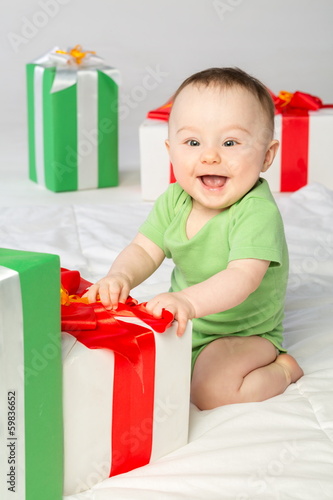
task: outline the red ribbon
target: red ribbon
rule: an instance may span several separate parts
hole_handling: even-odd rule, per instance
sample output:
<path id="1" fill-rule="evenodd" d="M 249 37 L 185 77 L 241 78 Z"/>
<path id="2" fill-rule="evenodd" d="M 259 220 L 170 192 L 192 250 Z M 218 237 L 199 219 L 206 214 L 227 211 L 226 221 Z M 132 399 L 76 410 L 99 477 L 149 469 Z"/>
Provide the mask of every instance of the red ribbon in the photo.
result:
<path id="1" fill-rule="evenodd" d="M 81 302 L 73 302 L 68 305 L 61 305 L 61 325 L 63 331 L 69 331 L 74 337 L 88 348 L 93 349 L 103 348 L 113 350 L 115 357 L 112 416 L 112 459 L 110 476 L 120 474 L 149 463 L 152 446 L 152 433 L 154 398 L 155 358 L 155 344 L 154 335 L 151 329 L 163 333 L 173 320 L 173 316 L 169 311 L 164 311 L 163 317 L 157 319 L 148 314 L 145 308 L 145 304 L 139 304 L 129 296 L 125 304 L 120 304 L 116 311 L 107 311 L 100 302 L 88 304 Z M 82 296 L 91 283 L 81 278 L 78 272 L 61 269 L 61 282 L 62 288 L 67 290 L 70 295 Z M 150 328 L 146 328 L 140 325 L 121 321 L 116 317 L 137 317 L 146 323 Z"/>
<path id="2" fill-rule="evenodd" d="M 154 119 L 156 119 L 164 121 L 168 121 L 169 119 L 170 114 L 172 105 L 172 101 L 169 101 L 169 102 L 162 106 L 153 110 L 149 111 L 147 114 L 147 118 Z M 170 161 L 170 167 L 169 182 L 172 183 L 176 182 L 176 178 L 175 178 L 172 164 Z"/>
<path id="3" fill-rule="evenodd" d="M 169 119 L 170 114 L 172 105 L 172 101 L 168 101 L 167 103 L 160 107 L 150 111 L 147 114 L 147 118 L 153 119 L 157 119 L 165 121 L 168 121 Z"/>
<path id="4" fill-rule="evenodd" d="M 333 104 L 323 104 L 322 100 L 318 97 L 298 91 L 293 94 L 286 92 L 282 92 L 277 96 L 270 92 L 275 105 L 276 114 L 282 114 L 281 160 L 281 176 L 280 187 L 282 192 L 288 192 L 295 191 L 306 185 L 308 180 L 308 162 L 309 140 L 309 111 L 316 111 L 323 108 L 332 108 Z"/>

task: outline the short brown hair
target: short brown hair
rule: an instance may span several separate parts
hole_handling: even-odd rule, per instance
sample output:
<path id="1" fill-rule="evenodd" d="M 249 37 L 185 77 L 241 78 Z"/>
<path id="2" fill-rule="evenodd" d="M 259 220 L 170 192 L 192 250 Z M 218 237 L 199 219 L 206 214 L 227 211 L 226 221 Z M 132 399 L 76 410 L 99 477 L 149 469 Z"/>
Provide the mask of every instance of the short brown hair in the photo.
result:
<path id="1" fill-rule="evenodd" d="M 269 91 L 259 80 L 240 69 L 236 67 L 214 67 L 199 72 L 192 75 L 183 81 L 172 97 L 172 102 L 174 102 L 177 97 L 184 88 L 190 85 L 205 86 L 215 85 L 224 88 L 240 87 L 246 89 L 258 99 L 262 108 L 268 119 L 268 122 L 272 132 L 274 131 L 274 120 L 275 110 L 273 101 Z"/>

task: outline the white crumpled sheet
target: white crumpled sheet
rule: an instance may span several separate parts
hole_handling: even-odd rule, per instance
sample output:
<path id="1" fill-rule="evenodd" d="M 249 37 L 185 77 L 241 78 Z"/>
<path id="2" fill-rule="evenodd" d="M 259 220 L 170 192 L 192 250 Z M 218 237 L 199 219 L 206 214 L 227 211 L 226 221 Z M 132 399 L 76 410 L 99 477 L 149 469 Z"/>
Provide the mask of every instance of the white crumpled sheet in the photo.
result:
<path id="1" fill-rule="evenodd" d="M 192 405 L 190 419 L 190 443 L 152 464 L 125 474 L 105 480 L 86 492 L 66 497 L 66 500 L 196 500 L 333 500 L 333 257 L 333 192 L 317 184 L 312 184 L 291 195 L 276 195 L 283 216 L 290 253 L 291 270 L 286 305 L 285 330 L 285 345 L 303 367 L 305 375 L 281 395 L 261 403 L 236 404 L 201 412 Z M 103 276 L 118 253 L 131 239 L 150 209 L 150 205 L 136 202 L 127 204 L 79 205 L 59 205 L 3 207 L 0 216 L 0 247 L 55 253 L 60 255 L 62 267 L 79 270 L 86 279 L 93 281 Z M 145 283 L 133 291 L 132 295 L 140 301 L 168 288 L 172 263 L 167 262 Z"/>

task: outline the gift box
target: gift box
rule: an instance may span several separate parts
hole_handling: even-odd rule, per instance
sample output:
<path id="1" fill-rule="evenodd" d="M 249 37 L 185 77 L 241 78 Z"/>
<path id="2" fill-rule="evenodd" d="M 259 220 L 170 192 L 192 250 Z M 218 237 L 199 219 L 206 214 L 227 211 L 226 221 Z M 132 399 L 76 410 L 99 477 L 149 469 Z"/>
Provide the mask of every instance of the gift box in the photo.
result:
<path id="1" fill-rule="evenodd" d="M 29 178 L 55 192 L 118 186 L 118 93 L 119 73 L 117 69 L 105 65 L 102 59 L 92 52 L 82 50 L 79 45 L 67 52 L 54 49 L 42 57 L 27 65 L 28 134 L 29 142 Z"/>
<path id="2" fill-rule="evenodd" d="M 63 349 L 65 473 L 64 478 L 64 494 L 73 494 L 86 490 L 102 480 L 150 463 L 188 443 L 189 402 L 191 362 L 191 324 L 180 339 L 176 334 L 176 325 L 172 323 L 173 316 L 166 311 L 162 319 L 155 319 L 147 313 L 144 306 L 129 298 L 125 305 L 120 304 L 117 311 L 106 311 L 100 303 L 88 304 L 76 302 L 88 283 L 81 279 L 72 289 L 73 272 L 69 272 L 71 277 L 64 277 L 67 283 L 62 285 L 74 292 L 74 298 L 62 306 Z"/>
<path id="3" fill-rule="evenodd" d="M 287 92 L 280 92 L 279 96 L 272 95 L 276 109 L 274 138 L 279 139 L 280 145 L 277 154 L 270 168 L 262 176 L 267 179 L 273 192 L 290 192 L 295 191 L 311 182 L 319 182 L 333 190 L 333 176 L 331 170 L 329 150 L 330 144 L 333 137 L 333 105 L 323 103 L 318 97 L 300 92 L 291 93 Z M 146 119 L 139 128 L 140 145 L 141 173 L 141 185 L 143 199 L 153 201 L 166 190 L 170 182 L 174 181 L 172 169 L 164 142 L 168 134 L 167 123 L 172 103 L 168 104 L 149 112 Z"/>
<path id="4" fill-rule="evenodd" d="M 59 256 L 47 254 L 0 249 L 0 376 L 1 398 L 0 468 L 2 473 L 0 480 L 0 499 L 5 500 L 61 500 L 63 487 L 63 451 L 62 396 L 61 381 L 62 377 L 60 321 L 59 282 Z"/>
<path id="5" fill-rule="evenodd" d="M 148 113 L 146 118 L 139 128 L 140 157 L 141 191 L 143 199 L 149 201 L 154 201 L 166 190 L 170 182 L 174 182 L 174 178 L 173 173 L 165 143 L 168 136 L 168 120 L 172 102 L 168 102 L 167 104 Z"/>
<path id="6" fill-rule="evenodd" d="M 298 91 L 293 94 L 283 91 L 277 96 L 271 94 L 275 104 L 276 113 L 275 120 L 275 132 L 274 137 L 279 140 L 280 144 L 277 154 L 270 168 L 263 175 L 268 181 L 273 192 L 293 192 L 312 182 L 318 182 L 333 189 L 333 176 L 331 172 L 330 158 L 328 153 L 333 136 L 333 105 L 324 103 L 318 97 Z"/>

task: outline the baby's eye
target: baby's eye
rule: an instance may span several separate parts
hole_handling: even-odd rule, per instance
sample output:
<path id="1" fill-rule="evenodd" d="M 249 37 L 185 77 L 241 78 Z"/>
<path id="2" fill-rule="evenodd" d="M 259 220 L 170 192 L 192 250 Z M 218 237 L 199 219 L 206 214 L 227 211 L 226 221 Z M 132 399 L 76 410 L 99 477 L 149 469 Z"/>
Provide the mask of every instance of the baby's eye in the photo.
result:
<path id="1" fill-rule="evenodd" d="M 223 145 L 225 147 L 229 147 L 233 146 L 237 144 L 236 141 L 232 140 L 228 140 L 224 142 Z"/>
<path id="2" fill-rule="evenodd" d="M 189 140 L 185 143 L 188 144 L 190 146 L 198 146 L 201 144 L 196 140 Z"/>

